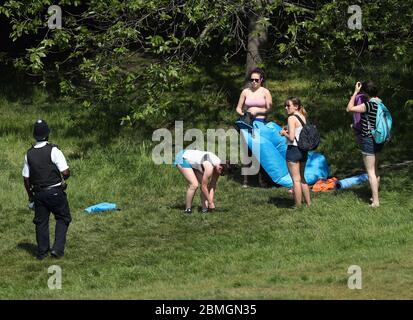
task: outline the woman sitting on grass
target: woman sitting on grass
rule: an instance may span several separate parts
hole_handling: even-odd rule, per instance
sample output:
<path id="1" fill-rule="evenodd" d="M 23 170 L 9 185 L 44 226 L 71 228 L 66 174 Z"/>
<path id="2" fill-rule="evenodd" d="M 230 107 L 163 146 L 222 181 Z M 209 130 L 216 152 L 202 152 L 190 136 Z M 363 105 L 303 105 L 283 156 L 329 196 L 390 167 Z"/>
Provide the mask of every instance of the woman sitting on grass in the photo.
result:
<path id="1" fill-rule="evenodd" d="M 307 113 L 298 97 L 291 97 L 285 101 L 285 106 L 288 116 L 288 129 L 284 128 L 280 131 L 280 135 L 285 136 L 288 144 L 286 156 L 288 170 L 293 182 L 293 192 L 296 207 L 300 207 L 302 203 L 302 197 L 304 194 L 304 199 L 307 205 L 311 204 L 309 188 L 304 176 L 304 172 L 308 155 L 308 152 L 299 149 L 297 144 L 302 127 L 302 123 L 306 124 L 306 119 Z"/>
<path id="2" fill-rule="evenodd" d="M 212 212 L 215 208 L 214 198 L 217 181 L 220 175 L 224 175 L 228 169 L 228 165 L 223 163 L 214 153 L 196 150 L 181 150 L 176 156 L 174 164 L 186 179 L 189 185 L 186 194 L 186 206 L 185 213 L 190 214 L 192 213 L 192 204 L 194 196 L 199 186 L 201 186 L 201 204 L 203 213 Z"/>
<path id="3" fill-rule="evenodd" d="M 378 94 L 378 89 L 372 81 L 368 81 L 362 83 L 358 82 L 356 83 L 354 93 L 350 100 L 346 109 L 347 112 L 357 112 L 361 113 L 361 122 L 362 128 L 360 145 L 364 163 L 368 176 L 369 182 L 372 192 L 371 207 L 379 207 L 379 195 L 378 193 L 380 178 L 378 174 L 378 154 L 381 150 L 384 144 L 376 144 L 370 131 L 369 126 L 373 131 L 376 126 L 375 126 L 378 104 L 370 99 L 374 98 L 380 100 L 377 96 Z M 355 100 L 361 89 L 365 94 L 368 101 L 359 105 L 355 105 Z"/>

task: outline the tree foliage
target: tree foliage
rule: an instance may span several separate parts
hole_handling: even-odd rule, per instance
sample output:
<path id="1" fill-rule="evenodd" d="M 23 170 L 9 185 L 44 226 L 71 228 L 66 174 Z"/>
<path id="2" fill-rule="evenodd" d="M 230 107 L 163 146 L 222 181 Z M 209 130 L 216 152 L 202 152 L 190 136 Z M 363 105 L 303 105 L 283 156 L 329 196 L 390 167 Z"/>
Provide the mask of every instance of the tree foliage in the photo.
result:
<path id="1" fill-rule="evenodd" d="M 96 116 L 108 114 L 112 110 L 126 105 L 128 109 L 123 118 L 127 122 L 157 122 L 172 106 L 171 94 L 180 86 L 184 72 L 195 73 L 200 63 L 223 63 L 247 57 L 248 41 L 256 30 L 266 30 L 266 43 L 261 49 L 264 64 L 296 64 L 315 61 L 325 68 L 346 68 L 353 67 L 380 57 L 384 59 L 402 59 L 407 56 L 412 45 L 412 29 L 413 7 L 411 1 L 390 0 L 365 2 L 353 1 L 362 8 L 362 30 L 352 30 L 347 27 L 349 1 L 339 0 L 330 1 L 232 0 L 131 0 L 127 1 L 115 0 L 63 0 L 55 2 L 51 0 L 37 0 L 29 1 L 7 0 L 0 8 L 0 13 L 9 19 L 12 29 L 10 36 L 13 41 L 24 43 L 24 49 L 12 57 L 15 66 L 30 73 L 43 75 L 43 83 L 58 82 L 62 93 L 77 98 L 84 107 L 95 112 Z M 47 9 L 52 4 L 61 6 L 63 11 L 63 29 L 49 30 Z M 251 19 L 260 27 L 250 28 Z"/>

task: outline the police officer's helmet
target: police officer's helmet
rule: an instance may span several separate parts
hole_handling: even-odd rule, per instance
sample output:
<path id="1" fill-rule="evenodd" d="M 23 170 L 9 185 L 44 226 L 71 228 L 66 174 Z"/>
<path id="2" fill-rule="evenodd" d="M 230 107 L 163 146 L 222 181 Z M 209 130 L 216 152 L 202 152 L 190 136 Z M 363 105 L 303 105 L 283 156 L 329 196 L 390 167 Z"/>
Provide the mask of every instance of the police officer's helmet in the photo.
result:
<path id="1" fill-rule="evenodd" d="M 34 125 L 33 135 L 37 142 L 38 141 L 42 141 L 47 139 L 49 135 L 50 131 L 48 124 L 47 125 L 46 121 L 40 119 L 36 121 Z"/>

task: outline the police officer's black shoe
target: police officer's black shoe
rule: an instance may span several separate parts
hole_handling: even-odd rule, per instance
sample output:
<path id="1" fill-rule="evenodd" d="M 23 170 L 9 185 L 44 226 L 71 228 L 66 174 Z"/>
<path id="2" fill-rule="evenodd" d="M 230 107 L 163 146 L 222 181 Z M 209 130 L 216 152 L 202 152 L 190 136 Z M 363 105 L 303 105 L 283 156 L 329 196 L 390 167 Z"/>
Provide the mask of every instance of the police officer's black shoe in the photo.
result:
<path id="1" fill-rule="evenodd" d="M 192 214 L 192 209 L 190 208 L 188 208 L 184 210 L 184 213 L 188 214 Z"/>
<path id="2" fill-rule="evenodd" d="M 47 252 L 46 254 L 40 254 L 42 255 L 37 254 L 36 257 L 38 260 L 43 260 L 48 257 L 48 256 Z"/>
<path id="3" fill-rule="evenodd" d="M 60 258 L 64 256 L 64 254 L 59 252 L 55 250 L 52 250 L 51 252 L 51 256 L 54 258 Z"/>

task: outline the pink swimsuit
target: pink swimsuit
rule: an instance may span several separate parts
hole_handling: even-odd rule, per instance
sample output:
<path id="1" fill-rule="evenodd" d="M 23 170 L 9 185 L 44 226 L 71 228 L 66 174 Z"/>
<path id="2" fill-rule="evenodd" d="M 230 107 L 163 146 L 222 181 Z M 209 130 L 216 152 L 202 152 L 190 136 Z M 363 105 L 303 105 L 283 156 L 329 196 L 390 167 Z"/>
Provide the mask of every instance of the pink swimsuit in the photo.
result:
<path id="1" fill-rule="evenodd" d="M 247 110 L 248 109 L 252 107 L 265 108 L 266 106 L 266 101 L 264 97 L 255 97 L 247 96 L 245 100 L 245 105 L 247 106 Z M 266 118 L 265 115 L 260 115 L 256 116 L 256 119 L 264 119 Z"/>
<path id="2" fill-rule="evenodd" d="M 264 97 L 255 97 L 247 96 L 245 100 L 245 106 L 246 104 L 247 108 L 254 107 L 265 108 L 266 106 L 266 101 Z"/>

